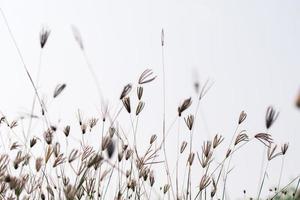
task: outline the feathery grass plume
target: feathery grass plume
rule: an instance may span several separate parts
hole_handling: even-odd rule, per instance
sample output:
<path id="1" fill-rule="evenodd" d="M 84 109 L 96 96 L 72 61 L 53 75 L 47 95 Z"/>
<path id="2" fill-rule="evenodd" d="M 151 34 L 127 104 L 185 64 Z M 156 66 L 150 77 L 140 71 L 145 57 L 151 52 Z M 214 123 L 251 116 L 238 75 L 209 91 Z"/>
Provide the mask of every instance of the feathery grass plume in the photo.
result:
<path id="1" fill-rule="evenodd" d="M 201 157 L 197 154 L 199 162 L 200 162 L 200 164 L 203 168 L 207 167 L 211 160 L 213 154 L 212 145 L 211 141 L 205 141 L 207 142 L 203 142 L 202 149 L 202 153 Z"/>
<path id="2" fill-rule="evenodd" d="M 94 154 L 94 151 L 92 147 L 90 146 L 84 146 L 83 148 L 83 152 L 81 156 L 81 161 L 84 161 L 93 154 Z"/>
<path id="3" fill-rule="evenodd" d="M 72 28 L 73 35 L 76 41 L 81 49 L 82 50 L 84 50 L 84 47 L 82 38 L 78 28 L 76 26 L 72 25 L 71 26 L 71 30 Z"/>
<path id="4" fill-rule="evenodd" d="M 21 145 L 18 144 L 18 142 L 15 142 L 11 145 L 10 150 L 14 150 L 20 147 Z"/>
<path id="5" fill-rule="evenodd" d="M 131 113 L 131 111 L 130 98 L 128 97 L 124 97 L 122 100 L 124 106 L 128 113 Z"/>
<path id="6" fill-rule="evenodd" d="M 78 158 L 79 158 L 80 154 L 78 150 L 74 149 L 70 152 L 68 159 L 68 162 L 71 163 Z"/>
<path id="7" fill-rule="evenodd" d="M 165 184 L 163 188 L 163 193 L 165 194 L 169 191 L 170 185 L 169 184 Z"/>
<path id="8" fill-rule="evenodd" d="M 247 113 L 244 111 L 243 110 L 240 114 L 238 122 L 239 126 L 242 122 L 243 123 L 247 116 Z"/>
<path id="9" fill-rule="evenodd" d="M 249 141 L 249 139 L 248 135 L 247 135 L 245 130 L 242 130 L 237 136 L 235 140 L 234 145 L 235 146 L 242 142 Z"/>
<path id="10" fill-rule="evenodd" d="M 106 137 L 102 138 L 102 147 L 101 148 L 103 152 L 106 148 L 107 149 L 108 146 L 111 141 L 111 138 L 108 136 L 104 136 Z"/>
<path id="11" fill-rule="evenodd" d="M 90 130 L 91 131 L 93 127 L 95 127 L 96 126 L 99 119 L 97 118 L 91 118 L 88 122 L 88 123 Z"/>
<path id="12" fill-rule="evenodd" d="M 47 43 L 48 37 L 49 37 L 51 32 L 50 29 L 49 29 L 46 27 L 42 27 L 42 28 L 39 35 L 40 41 L 40 45 L 42 49 L 43 49 L 46 43 Z"/>
<path id="13" fill-rule="evenodd" d="M 18 124 L 17 120 L 13 120 L 9 125 L 9 128 L 12 129 L 18 126 Z"/>
<path id="14" fill-rule="evenodd" d="M 199 188 L 200 192 L 206 188 L 208 187 L 211 182 L 210 177 L 206 175 L 203 175 L 200 182 Z"/>
<path id="15" fill-rule="evenodd" d="M 289 147 L 289 143 L 284 143 L 281 147 L 282 156 L 283 155 L 285 155 Z"/>
<path id="16" fill-rule="evenodd" d="M 184 119 L 187 126 L 189 130 L 192 130 L 194 122 L 194 115 L 191 114 L 189 115 L 185 118 Z"/>
<path id="17" fill-rule="evenodd" d="M 222 143 L 224 139 L 225 138 L 221 135 L 216 134 L 214 137 L 213 142 L 213 149 L 214 149 Z"/>
<path id="18" fill-rule="evenodd" d="M 227 158 L 231 155 L 232 151 L 231 149 L 228 149 L 226 153 L 225 158 Z"/>
<path id="19" fill-rule="evenodd" d="M 207 158 L 210 153 L 212 149 L 212 145 L 211 141 L 205 141 L 204 143 L 203 141 L 202 150 L 203 153 Z"/>
<path id="20" fill-rule="evenodd" d="M 156 79 L 157 76 L 151 76 L 153 75 L 153 71 L 150 69 L 146 69 L 140 76 L 138 82 L 140 85 L 145 84 L 151 82 Z"/>
<path id="21" fill-rule="evenodd" d="M 138 100 L 142 100 L 141 99 L 143 95 L 143 87 L 142 86 L 138 86 L 137 89 L 137 94 Z"/>
<path id="22" fill-rule="evenodd" d="M 128 83 L 130 84 L 125 85 L 122 91 L 120 96 L 120 100 L 121 100 L 129 94 L 132 89 L 132 84 Z"/>
<path id="23" fill-rule="evenodd" d="M 37 142 L 37 138 L 36 137 L 32 137 L 34 138 L 30 139 L 30 148 L 32 148 Z"/>
<path id="24" fill-rule="evenodd" d="M 59 95 L 60 95 L 62 91 L 66 88 L 66 84 L 64 83 L 62 84 L 58 84 L 55 88 L 53 95 L 53 98 L 55 98 Z"/>
<path id="25" fill-rule="evenodd" d="M 201 159 L 198 153 L 197 156 L 200 164 L 202 168 L 206 168 L 211 161 L 211 160 L 213 153 L 211 152 L 206 156 L 202 151 L 201 157 Z"/>
<path id="26" fill-rule="evenodd" d="M 279 112 L 278 112 L 271 106 L 270 105 L 267 109 L 265 118 L 266 128 L 269 129 L 273 124 L 276 120 L 278 118 Z"/>
<path id="27" fill-rule="evenodd" d="M 103 159 L 102 155 L 100 153 L 96 153 L 92 156 L 91 156 L 88 162 L 88 163 L 87 167 L 90 168 L 94 166 L 96 168 L 97 168 Z"/>
<path id="28" fill-rule="evenodd" d="M 194 153 L 190 153 L 188 158 L 188 162 L 190 166 L 193 164 L 195 154 Z"/>
<path id="29" fill-rule="evenodd" d="M 188 143 L 185 141 L 183 141 L 180 148 L 180 153 L 183 153 L 186 148 Z"/>
<path id="30" fill-rule="evenodd" d="M 264 144 L 265 146 L 269 147 L 273 142 L 272 136 L 270 134 L 266 133 L 259 133 L 254 136 L 254 137 Z"/>
<path id="31" fill-rule="evenodd" d="M 70 133 L 70 126 L 68 125 L 65 127 L 64 127 L 63 131 L 66 137 L 68 137 Z"/>
<path id="32" fill-rule="evenodd" d="M 143 109 L 145 105 L 146 104 L 142 101 L 140 101 L 137 106 L 136 111 L 136 116 L 138 116 L 141 112 Z"/>
<path id="33" fill-rule="evenodd" d="M 190 98 L 184 100 L 182 104 L 178 107 L 178 115 L 179 117 L 182 115 L 182 111 L 183 112 L 191 106 L 192 102 L 191 96 Z"/>
<path id="34" fill-rule="evenodd" d="M 278 145 L 270 145 L 268 148 L 267 155 L 268 161 L 270 161 L 276 157 L 282 155 L 282 152 L 280 151 L 276 153 L 275 153 L 277 146 Z"/>
<path id="35" fill-rule="evenodd" d="M 150 139 L 150 145 L 151 145 L 156 141 L 157 137 L 157 135 L 155 134 L 153 134 Z"/>

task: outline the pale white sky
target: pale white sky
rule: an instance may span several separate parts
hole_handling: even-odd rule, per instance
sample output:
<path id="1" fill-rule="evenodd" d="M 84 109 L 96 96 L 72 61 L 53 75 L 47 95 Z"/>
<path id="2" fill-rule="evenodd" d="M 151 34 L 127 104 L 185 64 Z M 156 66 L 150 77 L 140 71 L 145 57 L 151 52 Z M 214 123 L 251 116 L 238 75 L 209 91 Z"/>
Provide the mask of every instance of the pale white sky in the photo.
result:
<path id="1" fill-rule="evenodd" d="M 264 131 L 264 117 L 267 106 L 274 105 L 280 112 L 280 116 L 271 130 L 278 144 L 289 142 L 290 146 L 284 171 L 283 184 L 300 173 L 300 163 L 298 159 L 300 148 L 300 111 L 294 107 L 295 98 L 299 91 L 300 57 L 300 2 L 296 0 L 228 0 L 224 1 L 204 0 L 154 0 L 150 1 L 72 0 L 0 0 L 0 6 L 4 11 L 30 71 L 34 75 L 36 74 L 40 49 L 38 40 L 40 28 L 45 23 L 52 31 L 42 57 L 42 66 L 40 92 L 50 97 L 57 83 L 67 83 L 67 89 L 57 101 L 49 102 L 51 117 L 54 121 L 62 118 L 64 122 L 71 123 L 76 120 L 76 111 L 79 107 L 88 115 L 96 114 L 99 107 L 98 98 L 93 81 L 86 67 L 84 59 L 72 35 L 70 24 L 76 25 L 81 32 L 88 56 L 102 84 L 104 95 L 112 106 L 118 105 L 118 97 L 123 86 L 129 82 L 135 82 L 142 71 L 147 68 L 152 68 L 159 77 L 155 82 L 147 86 L 145 96 L 146 105 L 140 129 L 145 133 L 140 135 L 140 141 L 146 141 L 152 133 L 159 133 L 162 119 L 160 30 L 163 26 L 165 30 L 166 46 L 165 51 L 166 67 L 168 124 L 173 119 L 178 105 L 182 99 L 191 96 L 196 100 L 193 91 L 193 81 L 195 76 L 203 80 L 209 78 L 215 82 L 202 104 L 195 140 L 195 150 L 200 150 L 203 139 L 218 133 L 227 137 L 227 144 L 234 130 L 236 121 L 241 110 L 245 110 L 249 115 L 242 128 L 247 130 L 250 135 Z M 1 93 L 0 110 L 12 118 L 30 110 L 33 92 L 4 23 L 1 17 L 0 22 L 0 89 Z M 257 189 L 262 147 L 259 143 L 255 142 L 237 154 L 232 161 L 234 168 L 229 177 L 229 195 L 234 198 L 241 196 L 244 188 L 255 195 Z M 280 159 L 272 162 L 269 183 L 277 184 Z M 176 137 L 170 137 L 169 146 L 176 142 Z M 182 138 L 187 138 L 184 128 Z M 173 135 L 177 132 L 175 127 Z"/>

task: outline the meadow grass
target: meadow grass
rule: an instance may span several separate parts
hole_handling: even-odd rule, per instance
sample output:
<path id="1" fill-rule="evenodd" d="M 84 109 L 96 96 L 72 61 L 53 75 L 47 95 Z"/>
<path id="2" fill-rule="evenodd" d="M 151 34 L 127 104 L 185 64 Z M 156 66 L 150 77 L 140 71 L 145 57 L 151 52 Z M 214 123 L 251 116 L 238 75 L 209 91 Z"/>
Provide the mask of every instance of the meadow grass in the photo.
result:
<path id="1" fill-rule="evenodd" d="M 242 124 L 247 118 L 247 113 L 242 110 L 234 124 L 235 130 L 225 151 L 217 153 L 224 156 L 216 158 L 216 153 L 224 143 L 225 138 L 219 134 L 214 135 L 211 139 L 204 141 L 200 150 L 194 149 L 193 140 L 195 127 L 198 122 L 199 106 L 213 84 L 210 80 L 194 84 L 197 95 L 196 99 L 186 98 L 178 105 L 175 120 L 166 119 L 166 77 L 167 67 L 164 60 L 165 32 L 161 30 L 162 76 L 162 109 L 163 120 L 158 135 L 153 135 L 149 138 L 149 142 L 144 144 L 146 150 L 139 149 L 137 136 L 144 130 L 138 130 L 140 118 L 146 104 L 143 98 L 146 92 L 145 86 L 156 80 L 156 76 L 151 69 L 147 69 L 141 73 L 138 80 L 133 84 L 127 84 L 120 92 L 119 103 L 115 112 L 111 112 L 104 100 L 104 95 L 100 86 L 100 82 L 89 60 L 79 31 L 76 27 L 72 26 L 73 35 L 86 61 L 86 65 L 93 78 L 101 104 L 101 115 L 94 117 L 86 117 L 80 109 L 77 113 L 78 125 L 56 124 L 49 120 L 48 109 L 36 89 L 40 82 L 41 57 L 39 63 L 39 72 L 34 82 L 28 69 L 2 9 L 1 14 L 4 20 L 35 94 L 33 100 L 30 115 L 22 117 L 16 120 L 10 120 L 2 113 L 0 118 L 1 138 L 2 146 L 0 154 L 0 198 L 9 200 L 18 199 L 64 199 L 69 200 L 78 199 L 174 199 L 178 200 L 207 199 L 229 199 L 228 182 L 229 174 L 232 169 L 231 160 L 239 150 L 255 142 L 260 142 L 265 148 L 261 167 L 262 171 L 257 194 L 249 194 L 245 190 L 240 199 L 300 199 L 298 189 L 300 176 L 295 177 L 288 183 L 283 184 L 281 180 L 284 173 L 284 160 L 290 144 L 277 145 L 273 140 L 270 128 L 277 120 L 279 112 L 271 106 L 267 108 L 265 119 L 266 131 L 250 134 L 242 128 Z M 273 183 L 277 187 L 270 188 L 265 185 L 266 176 L 273 159 L 282 158 L 281 170 L 278 174 L 278 183 Z M 170 166 L 167 148 L 174 148 L 167 145 L 168 136 L 173 126 L 177 126 L 176 161 L 174 166 Z M 48 28 L 43 28 L 40 33 L 41 56 L 51 32 Z M 32 131 L 32 121 L 42 124 L 43 130 L 43 137 L 33 136 Z M 53 93 L 52 100 L 56 100 L 67 88 L 67 84 L 58 84 Z M 189 133 L 189 141 L 181 140 L 179 133 L 183 128 Z M 97 138 L 98 143 L 95 147 L 86 140 L 92 134 Z M 128 115 L 127 121 L 118 121 L 121 113 Z M 35 113 L 36 99 L 40 108 L 40 112 Z M 80 139 L 76 139 L 75 130 L 80 130 Z M 192 173 L 196 170 L 201 172 L 201 176 L 197 177 Z M 156 177 L 158 171 L 163 171 L 164 177 Z M 195 109 L 190 108 L 193 103 L 197 103 Z M 299 97 L 296 103 L 299 107 Z M 130 129 L 124 131 L 127 125 Z M 171 172 L 175 167 L 175 173 Z"/>

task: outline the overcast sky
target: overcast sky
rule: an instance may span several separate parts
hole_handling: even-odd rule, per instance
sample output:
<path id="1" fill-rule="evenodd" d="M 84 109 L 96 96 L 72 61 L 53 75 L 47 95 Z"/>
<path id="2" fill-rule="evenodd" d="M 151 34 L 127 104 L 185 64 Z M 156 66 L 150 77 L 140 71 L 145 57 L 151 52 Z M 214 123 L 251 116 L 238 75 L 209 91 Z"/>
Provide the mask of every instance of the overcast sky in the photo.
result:
<path id="1" fill-rule="evenodd" d="M 192 83 L 196 79 L 203 81 L 209 78 L 214 84 L 202 103 L 198 125 L 194 140 L 195 150 L 200 151 L 202 141 L 218 133 L 224 135 L 228 143 L 235 128 L 240 111 L 245 110 L 249 115 L 242 128 L 247 130 L 250 135 L 265 131 L 264 119 L 267 106 L 272 105 L 280 111 L 280 116 L 271 130 L 276 142 L 280 143 L 289 142 L 290 146 L 284 171 L 283 184 L 300 173 L 300 162 L 298 158 L 300 150 L 300 110 L 295 108 L 295 99 L 299 91 L 300 58 L 300 2 L 296 0 L 228 0 L 224 1 L 206 0 L 155 0 L 147 1 L 139 0 L 131 1 L 93 0 L 1 0 L 0 5 L 6 16 L 30 72 L 36 77 L 40 52 L 39 39 L 39 31 L 43 25 L 47 25 L 52 31 L 42 56 L 41 82 L 38 89 L 42 95 L 50 97 L 57 83 L 67 83 L 67 89 L 57 101 L 49 102 L 51 117 L 55 122 L 60 118 L 67 122 L 76 121 L 76 110 L 80 107 L 87 115 L 97 113 L 96 109 L 100 107 L 95 85 L 86 65 L 84 58 L 72 35 L 70 25 L 75 25 L 81 32 L 86 51 L 100 81 L 104 96 L 112 107 L 119 105 L 118 98 L 123 86 L 130 82 L 135 83 L 141 72 L 150 67 L 158 76 L 154 83 L 148 85 L 145 90 L 146 105 L 143 118 L 140 123 L 145 134 L 139 136 L 140 141 L 147 140 L 152 133 L 160 133 L 162 115 L 161 70 L 161 57 L 160 34 L 162 27 L 165 31 L 165 47 L 167 110 L 167 123 L 171 123 L 180 102 L 190 96 L 196 101 Z M 33 95 L 33 91 L 7 30 L 2 16 L 0 22 L 0 111 L 13 118 L 24 112 L 29 112 Z M 235 156 L 232 161 L 234 168 L 228 179 L 230 197 L 240 197 L 244 188 L 256 195 L 263 146 L 255 141 Z M 272 163 L 268 185 L 276 184 L 278 180 L 280 158 Z M 167 146 L 176 142 L 176 137 L 170 137 Z"/>

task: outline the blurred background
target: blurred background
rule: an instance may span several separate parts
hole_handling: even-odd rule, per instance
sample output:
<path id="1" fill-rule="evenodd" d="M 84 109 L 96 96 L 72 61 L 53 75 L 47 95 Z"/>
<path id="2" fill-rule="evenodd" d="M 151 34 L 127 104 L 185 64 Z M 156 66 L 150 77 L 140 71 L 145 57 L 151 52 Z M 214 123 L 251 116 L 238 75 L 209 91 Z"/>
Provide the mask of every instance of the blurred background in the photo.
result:
<path id="1" fill-rule="evenodd" d="M 124 85 L 128 83 L 136 84 L 138 77 L 144 69 L 151 68 L 158 77 L 154 82 L 146 86 L 145 93 L 146 106 L 141 119 L 138 138 L 141 144 L 148 141 L 149 137 L 156 132 L 161 138 L 162 114 L 162 75 L 160 35 L 163 27 L 165 32 L 165 49 L 167 112 L 167 124 L 171 123 L 177 111 L 177 107 L 182 100 L 191 96 L 194 101 L 193 110 L 197 100 L 194 88 L 195 81 L 203 82 L 208 79 L 215 83 L 201 103 L 194 140 L 194 151 L 200 151 L 203 140 L 210 139 L 217 133 L 221 134 L 226 138 L 224 148 L 229 143 L 241 111 L 245 110 L 249 116 L 241 128 L 246 130 L 250 136 L 265 131 L 265 113 L 268 106 L 272 105 L 281 113 L 270 131 L 276 143 L 281 144 L 288 141 L 290 145 L 286 158 L 282 182 L 282 186 L 300 173 L 300 162 L 298 158 L 300 150 L 300 111 L 295 104 L 300 87 L 299 79 L 300 67 L 300 2 L 296 0 L 246 0 L 242 1 L 234 0 L 219 1 L 211 0 L 154 0 L 150 1 L 72 0 L 1 0 L 0 5 L 6 16 L 11 29 L 30 72 L 35 79 L 37 73 L 40 53 L 39 32 L 43 26 L 47 26 L 51 33 L 42 55 L 42 64 L 40 82 L 37 89 L 45 99 L 49 99 L 47 106 L 53 123 L 62 121 L 71 124 L 76 123 L 76 113 L 79 108 L 88 116 L 97 115 L 101 109 L 96 87 L 86 65 L 84 57 L 72 34 L 71 25 L 75 25 L 81 33 L 86 52 L 99 80 L 105 98 L 113 112 L 119 104 L 119 95 Z M 34 93 L 11 39 L 3 18 L 0 17 L 0 111 L 12 119 L 30 111 Z M 229 175 L 227 192 L 231 199 L 242 197 L 244 189 L 255 196 L 258 187 L 263 147 L 256 141 L 234 155 L 232 162 L 233 170 Z M 270 166 L 267 182 L 270 188 L 278 183 L 281 159 L 275 159 Z M 174 144 L 176 142 L 177 126 L 169 132 L 175 137 L 169 137 L 167 143 L 171 163 L 175 163 Z M 54 101 L 50 100 L 57 83 L 66 83 L 67 87 L 63 94 Z M 187 140 L 188 132 L 182 121 L 181 138 Z M 198 171 L 193 178 L 195 182 L 201 182 Z M 122 113 L 120 118 L 126 121 L 126 113 Z M 225 155 L 219 152 L 219 158 Z"/>

